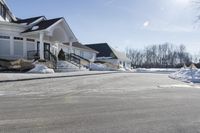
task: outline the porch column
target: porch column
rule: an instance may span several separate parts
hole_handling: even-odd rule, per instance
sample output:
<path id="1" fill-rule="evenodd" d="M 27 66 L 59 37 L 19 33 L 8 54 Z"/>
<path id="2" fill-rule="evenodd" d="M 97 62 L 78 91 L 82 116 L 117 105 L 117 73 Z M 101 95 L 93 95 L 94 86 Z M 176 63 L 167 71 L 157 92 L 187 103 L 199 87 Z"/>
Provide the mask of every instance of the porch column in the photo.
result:
<path id="1" fill-rule="evenodd" d="M 43 43 L 44 33 L 42 32 L 40 32 L 40 45 L 39 49 L 40 57 L 41 60 L 44 60 L 44 41 Z"/>
<path id="2" fill-rule="evenodd" d="M 73 53 L 73 49 L 72 48 L 73 42 L 70 41 L 69 45 L 70 43 L 70 54 Z"/>
<path id="3" fill-rule="evenodd" d="M 10 55 L 13 56 L 14 56 L 14 37 L 12 36 L 10 36 Z"/>
<path id="4" fill-rule="evenodd" d="M 23 57 L 26 58 L 27 58 L 27 48 L 26 39 L 28 38 L 23 38 Z"/>

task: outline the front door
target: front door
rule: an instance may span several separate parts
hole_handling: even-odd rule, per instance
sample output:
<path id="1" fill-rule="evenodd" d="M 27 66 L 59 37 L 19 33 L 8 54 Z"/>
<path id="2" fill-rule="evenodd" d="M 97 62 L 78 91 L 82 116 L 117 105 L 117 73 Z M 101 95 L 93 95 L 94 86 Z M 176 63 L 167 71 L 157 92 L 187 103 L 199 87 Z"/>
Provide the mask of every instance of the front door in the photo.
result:
<path id="1" fill-rule="evenodd" d="M 44 43 L 44 57 L 46 60 L 50 60 L 50 44 L 48 43 Z"/>
<path id="2" fill-rule="evenodd" d="M 48 43 L 44 43 L 44 59 L 49 60 L 50 60 L 50 44 Z M 40 43 L 38 40 L 37 45 L 37 53 L 39 53 Z"/>

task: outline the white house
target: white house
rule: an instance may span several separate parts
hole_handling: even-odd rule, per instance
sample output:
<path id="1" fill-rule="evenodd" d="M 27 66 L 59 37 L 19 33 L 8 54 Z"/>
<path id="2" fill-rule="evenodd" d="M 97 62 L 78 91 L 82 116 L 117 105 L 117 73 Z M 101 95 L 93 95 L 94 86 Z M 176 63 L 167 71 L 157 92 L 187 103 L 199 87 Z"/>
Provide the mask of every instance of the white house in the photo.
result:
<path id="1" fill-rule="evenodd" d="M 37 55 L 39 59 L 44 60 L 50 60 L 50 56 L 54 54 L 57 58 L 61 48 L 67 53 L 73 53 L 78 55 L 91 61 L 94 61 L 97 53 L 97 51 L 91 49 L 85 46 L 82 46 L 82 44 L 78 43 L 78 40 L 72 31 L 67 23 L 64 18 L 47 19 L 45 16 L 41 16 L 24 19 L 20 19 L 15 17 L 10 10 L 6 4 L 4 0 L 0 0 L 0 59 L 17 59 L 21 58 L 28 59 L 33 59 Z"/>
<path id="2" fill-rule="evenodd" d="M 96 60 L 98 62 L 105 62 L 113 64 L 113 66 L 119 68 L 117 69 L 121 68 L 130 69 L 131 67 L 131 60 L 127 57 L 125 53 L 118 51 L 113 48 L 106 43 L 98 43 L 96 44 L 87 44 L 86 46 L 99 52 L 97 55 Z"/>

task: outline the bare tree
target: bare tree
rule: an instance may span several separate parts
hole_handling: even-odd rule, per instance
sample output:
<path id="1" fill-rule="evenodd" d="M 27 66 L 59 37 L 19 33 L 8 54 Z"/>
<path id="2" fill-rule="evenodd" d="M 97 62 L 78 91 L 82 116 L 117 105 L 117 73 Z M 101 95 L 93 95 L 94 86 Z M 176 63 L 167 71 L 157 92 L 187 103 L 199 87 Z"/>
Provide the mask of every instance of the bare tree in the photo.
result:
<path id="1" fill-rule="evenodd" d="M 165 44 L 153 45 L 149 46 L 140 51 L 132 49 L 127 49 L 127 55 L 132 61 L 132 65 L 136 67 L 175 67 L 190 63 L 192 60 L 192 56 L 186 51 L 186 47 L 183 45 L 179 45 L 177 48 L 175 45 L 168 43 L 163 43 Z"/>

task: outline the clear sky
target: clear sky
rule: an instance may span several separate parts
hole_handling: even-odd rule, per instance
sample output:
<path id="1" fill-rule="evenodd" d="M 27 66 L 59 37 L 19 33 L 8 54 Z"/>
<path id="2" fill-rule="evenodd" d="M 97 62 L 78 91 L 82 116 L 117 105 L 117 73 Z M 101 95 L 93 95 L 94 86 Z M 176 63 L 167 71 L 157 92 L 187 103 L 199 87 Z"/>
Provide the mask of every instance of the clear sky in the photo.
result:
<path id="1" fill-rule="evenodd" d="M 198 14 L 197 8 L 194 3 L 189 0 L 6 0 L 14 15 L 20 18 L 26 18 L 36 16 L 44 15 L 48 18 L 64 17 L 81 43 L 91 43 L 108 42 L 112 46 L 120 50 L 124 50 L 128 47 L 133 48 L 140 49 L 148 45 L 168 42 L 176 44 L 185 44 L 190 52 L 200 52 L 200 27 L 198 23 L 194 23 Z"/>

